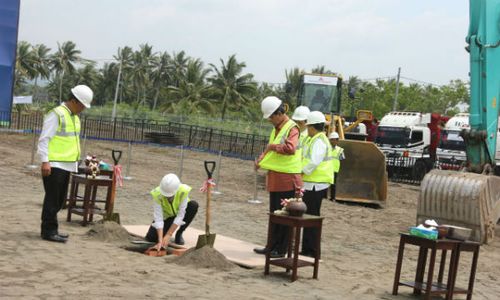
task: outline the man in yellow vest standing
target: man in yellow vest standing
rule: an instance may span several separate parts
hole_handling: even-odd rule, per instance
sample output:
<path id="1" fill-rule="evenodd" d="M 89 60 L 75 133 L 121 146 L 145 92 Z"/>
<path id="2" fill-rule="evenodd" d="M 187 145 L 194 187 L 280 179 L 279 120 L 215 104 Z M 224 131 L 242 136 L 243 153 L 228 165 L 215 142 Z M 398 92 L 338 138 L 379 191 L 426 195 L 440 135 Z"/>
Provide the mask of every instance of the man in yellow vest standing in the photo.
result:
<path id="1" fill-rule="evenodd" d="M 261 104 L 261 109 L 264 117 L 272 123 L 274 127 L 270 135 L 269 143 L 256 162 L 256 168 L 260 168 L 268 170 L 267 179 L 267 189 L 270 193 L 270 203 L 269 210 L 271 213 L 281 208 L 281 199 L 295 197 L 297 190 L 302 188 L 301 169 L 301 156 L 299 151 L 296 151 L 299 143 L 299 129 L 296 123 L 288 118 L 285 107 L 281 100 L 273 96 L 264 98 Z M 273 241 L 264 248 L 255 248 L 254 251 L 260 254 L 265 254 L 269 251 L 272 258 L 283 257 L 287 249 L 288 243 L 288 227 L 281 225 L 274 225 L 272 229 L 273 235 Z"/>
<path id="2" fill-rule="evenodd" d="M 303 152 L 302 171 L 305 191 L 303 196 L 303 200 L 307 207 L 307 214 L 319 216 L 322 200 L 327 197 L 328 188 L 333 182 L 333 162 L 331 156 L 331 145 L 324 131 L 326 121 L 325 116 L 321 111 L 313 111 L 308 115 L 307 122 L 307 127 L 309 138 L 306 143 Z M 318 249 L 317 246 L 319 242 L 316 237 L 317 232 L 317 228 L 304 228 L 303 233 L 302 251 L 301 254 L 306 256 L 315 257 Z"/>
<path id="3" fill-rule="evenodd" d="M 166 248 L 174 232 L 177 230 L 175 237 L 175 243 L 181 245 L 185 244 L 182 234 L 192 221 L 196 215 L 198 210 L 198 202 L 189 199 L 189 192 L 193 189 L 189 186 L 181 183 L 178 177 L 171 173 L 164 176 L 161 181 L 159 186 L 151 191 L 151 195 L 153 199 L 153 222 L 146 235 L 145 239 L 156 244 L 154 247 L 159 250 L 161 247 Z"/>
<path id="4" fill-rule="evenodd" d="M 340 170 L 340 161 L 344 159 L 345 159 L 344 150 L 344 149 L 339 146 L 338 147 L 339 136 L 337 132 L 332 132 L 329 136 L 329 140 L 332 147 L 331 149 L 332 153 L 331 155 L 333 159 L 333 176 L 334 184 L 331 185 L 330 190 L 330 201 L 334 201 L 336 197 L 336 180 L 337 174 Z"/>
<path id="5" fill-rule="evenodd" d="M 41 237 L 45 240 L 65 243 L 68 239 L 68 235 L 59 232 L 58 227 L 57 214 L 62 207 L 66 199 L 70 174 L 72 172 L 77 172 L 78 168 L 78 161 L 80 158 L 80 142 L 79 138 L 80 130 L 80 121 L 78 114 L 87 108 L 90 108 L 93 97 L 93 92 L 87 85 L 78 85 L 71 89 L 71 94 L 68 100 L 52 110 L 45 116 L 43 126 L 38 145 L 38 153 L 42 162 L 41 167 L 41 171 L 45 193 L 42 212 Z"/>

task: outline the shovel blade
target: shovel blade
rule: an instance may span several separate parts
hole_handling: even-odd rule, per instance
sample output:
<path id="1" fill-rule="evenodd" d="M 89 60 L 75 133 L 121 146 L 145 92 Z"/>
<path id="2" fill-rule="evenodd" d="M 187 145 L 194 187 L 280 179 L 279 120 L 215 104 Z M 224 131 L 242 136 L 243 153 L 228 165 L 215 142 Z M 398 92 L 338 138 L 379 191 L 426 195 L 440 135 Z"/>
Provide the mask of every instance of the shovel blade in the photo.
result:
<path id="1" fill-rule="evenodd" d="M 207 245 L 213 248 L 213 247 L 215 240 L 216 234 L 201 234 L 203 235 L 199 235 L 196 246 L 196 249 L 199 249 Z"/>

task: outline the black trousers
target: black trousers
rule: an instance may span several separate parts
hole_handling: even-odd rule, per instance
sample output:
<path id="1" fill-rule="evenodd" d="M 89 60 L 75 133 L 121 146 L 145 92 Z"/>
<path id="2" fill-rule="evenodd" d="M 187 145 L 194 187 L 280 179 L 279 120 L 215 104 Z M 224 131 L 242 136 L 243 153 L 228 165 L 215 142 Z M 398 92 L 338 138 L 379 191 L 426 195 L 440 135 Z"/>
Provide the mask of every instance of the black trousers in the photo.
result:
<path id="1" fill-rule="evenodd" d="M 330 199 L 331 201 L 335 200 L 336 194 L 336 183 L 335 185 L 337 175 L 335 174 L 338 174 L 334 172 L 333 175 L 334 180 L 334 184 L 330 185 Z"/>
<path id="2" fill-rule="evenodd" d="M 70 176 L 70 172 L 59 168 L 51 168 L 51 175 L 42 178 L 45 192 L 41 217 L 42 224 L 41 225 L 41 235 L 46 236 L 56 234 L 58 233 L 58 227 L 57 214 L 62 208 L 67 196 L 68 186 Z"/>
<path id="3" fill-rule="evenodd" d="M 276 251 L 282 254 L 286 253 L 288 247 L 289 235 L 289 226 L 273 224 L 272 231 L 273 240 L 271 241 L 272 245 L 267 245 L 266 248 Z M 269 209 L 271 213 L 282 208 L 281 203 L 281 199 L 287 198 L 291 198 L 295 197 L 295 190 L 290 191 L 282 192 L 270 192 L 270 205 Z"/>
<path id="4" fill-rule="evenodd" d="M 326 198 L 327 194 L 327 189 L 319 191 L 309 191 L 307 190 L 304 192 L 303 199 L 307 207 L 306 213 L 312 215 L 320 216 L 320 211 L 323 198 Z M 316 236 L 317 232 L 317 228 L 304 228 L 303 230 L 302 251 L 307 253 L 316 254 L 316 245 L 317 241 Z"/>
<path id="5" fill-rule="evenodd" d="M 187 205 L 185 215 L 183 220 L 185 224 L 179 227 L 176 234 L 182 234 L 185 230 L 190 224 L 196 215 L 199 207 L 198 203 L 194 200 L 190 200 Z M 158 243 L 158 238 L 157 229 L 151 225 L 145 237 L 147 241 Z M 169 229 L 173 222 L 176 216 L 174 216 L 164 220 L 163 233 L 165 235 Z"/>

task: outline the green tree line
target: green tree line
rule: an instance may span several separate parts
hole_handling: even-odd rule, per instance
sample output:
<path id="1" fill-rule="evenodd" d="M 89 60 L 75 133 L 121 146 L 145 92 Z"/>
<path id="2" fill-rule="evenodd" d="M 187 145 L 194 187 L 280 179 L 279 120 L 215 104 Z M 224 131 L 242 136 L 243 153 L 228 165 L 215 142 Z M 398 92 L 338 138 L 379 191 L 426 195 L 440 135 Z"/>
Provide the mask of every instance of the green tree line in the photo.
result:
<path id="1" fill-rule="evenodd" d="M 84 58 L 74 42 L 68 41 L 57 45 L 57 49 L 52 49 L 43 44 L 32 45 L 28 42 L 22 41 L 18 43 L 15 78 L 15 95 L 33 94 L 35 103 L 46 105 L 55 105 L 60 99 L 64 100 L 70 88 L 77 84 L 86 84 L 94 90 L 95 95 L 94 106 L 110 107 L 116 95 L 119 105 L 118 116 L 124 116 L 130 110 L 158 116 L 165 114 L 206 116 L 220 119 L 235 118 L 252 122 L 261 121 L 260 102 L 265 96 L 274 95 L 279 97 L 289 104 L 291 109 L 295 108 L 300 85 L 300 77 L 306 70 L 296 67 L 284 71 L 284 84 L 278 85 L 257 82 L 252 74 L 245 71 L 246 63 L 237 59 L 235 54 L 216 63 L 207 64 L 200 59 L 191 57 L 183 51 L 177 52 L 155 51 L 151 45 L 142 43 L 137 50 L 127 46 L 118 49 L 112 60 L 105 61 L 101 66 L 95 61 Z M 453 114 L 457 111 L 456 104 L 468 102 L 468 83 L 458 80 L 452 80 L 448 85 L 436 86 L 418 83 L 400 84 L 397 109 L 448 114 Z M 358 109 L 369 109 L 379 118 L 392 109 L 396 86 L 395 79 L 364 81 L 355 76 L 344 79 L 341 108 L 344 115 L 348 116 Z M 318 66 L 309 72 L 324 74 L 333 73 L 324 66 Z M 356 90 L 355 97 L 348 97 L 349 90 Z M 120 72 L 120 83 L 117 91 L 117 80 Z"/>

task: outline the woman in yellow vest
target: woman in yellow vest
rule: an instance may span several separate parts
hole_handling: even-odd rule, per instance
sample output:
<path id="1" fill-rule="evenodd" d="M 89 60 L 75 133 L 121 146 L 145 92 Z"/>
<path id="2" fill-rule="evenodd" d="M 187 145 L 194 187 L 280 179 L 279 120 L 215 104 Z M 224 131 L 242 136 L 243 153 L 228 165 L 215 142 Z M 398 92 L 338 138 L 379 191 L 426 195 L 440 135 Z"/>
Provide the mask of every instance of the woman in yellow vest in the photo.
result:
<path id="1" fill-rule="evenodd" d="M 84 85 L 79 85 L 71 89 L 71 93 L 69 99 L 45 115 L 43 125 L 38 144 L 38 154 L 42 163 L 41 166 L 41 171 L 45 193 L 41 219 L 41 237 L 45 240 L 64 243 L 68 240 L 68 235 L 59 232 L 58 227 L 57 214 L 65 203 L 68 187 L 69 178 L 71 172 L 77 172 L 78 168 L 78 161 L 80 158 L 80 142 L 79 138 L 80 130 L 80 121 L 78 114 L 87 108 L 90 108 L 93 97 L 93 93 L 91 89 Z"/>
<path id="2" fill-rule="evenodd" d="M 306 125 L 307 117 L 310 112 L 309 108 L 306 106 L 298 106 L 295 110 L 293 115 L 292 116 L 292 120 L 298 125 L 300 132 L 299 144 L 298 148 L 299 148 L 301 152 L 308 136 L 307 126 Z"/>
<path id="3" fill-rule="evenodd" d="M 307 207 L 306 213 L 319 216 L 322 201 L 327 195 L 328 188 L 333 182 L 333 163 L 330 156 L 331 152 L 331 146 L 324 132 L 326 120 L 324 114 L 319 111 L 313 111 L 308 115 L 307 122 L 307 126 L 309 137 L 303 151 L 302 171 L 305 191 L 303 196 L 303 200 Z M 317 238 L 317 228 L 304 228 L 303 235 L 302 250 L 301 254 L 307 256 L 315 257 L 320 242 Z"/>
<path id="4" fill-rule="evenodd" d="M 329 140 L 332 147 L 332 153 L 331 155 L 333 159 L 333 165 L 334 167 L 333 172 L 333 176 L 334 184 L 331 185 L 330 190 L 330 201 L 334 201 L 336 197 L 336 180 L 337 174 L 340 170 L 340 161 L 344 159 L 345 159 L 344 149 L 339 146 L 338 147 L 339 136 L 337 132 L 332 132 L 329 136 Z"/>
<path id="5" fill-rule="evenodd" d="M 182 184 L 179 179 L 175 174 L 167 174 L 162 179 L 159 186 L 151 191 L 151 195 L 153 199 L 153 222 L 149 229 L 145 239 L 156 244 L 154 247 L 159 250 L 161 247 L 166 248 L 174 232 L 177 230 L 175 237 L 175 243 L 181 245 L 185 244 L 182 234 L 192 221 L 197 213 L 198 209 L 198 202 L 189 199 L 189 193 L 192 188 L 186 184 Z"/>
<path id="6" fill-rule="evenodd" d="M 261 109 L 263 113 L 263 117 L 269 120 L 273 124 L 274 128 L 271 133 L 268 145 L 256 162 L 256 168 L 260 168 L 268 170 L 266 187 L 270 194 L 269 198 L 270 200 L 269 212 L 273 212 L 281 208 L 281 199 L 295 197 L 296 191 L 302 188 L 301 171 L 301 156 L 299 151 L 296 151 L 299 141 L 299 129 L 295 123 L 287 117 L 285 108 L 281 100 L 273 96 L 264 98 L 261 104 Z M 270 251 L 270 256 L 274 258 L 284 256 L 288 245 L 288 227 L 281 225 L 274 225 L 272 229 L 273 235 L 273 241 L 264 248 L 254 248 L 255 253 L 264 254 Z"/>

